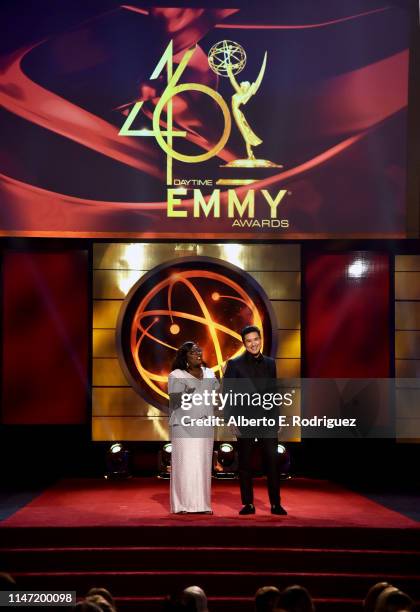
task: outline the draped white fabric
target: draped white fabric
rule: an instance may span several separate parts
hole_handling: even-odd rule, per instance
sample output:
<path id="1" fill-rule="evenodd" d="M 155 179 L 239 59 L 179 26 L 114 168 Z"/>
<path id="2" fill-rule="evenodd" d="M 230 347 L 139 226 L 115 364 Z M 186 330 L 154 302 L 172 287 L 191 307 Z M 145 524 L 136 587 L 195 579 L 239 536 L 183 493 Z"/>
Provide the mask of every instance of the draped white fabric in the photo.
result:
<path id="1" fill-rule="evenodd" d="M 172 513 L 185 512 L 211 512 L 211 478 L 214 431 L 212 427 L 205 427 L 202 431 L 203 437 L 197 437 L 197 430 L 189 432 L 188 428 L 182 427 L 180 423 L 181 414 L 187 414 L 192 418 L 199 418 L 204 416 L 202 407 L 195 409 L 193 405 L 188 412 L 181 413 L 181 407 L 173 412 L 170 417 L 172 450 L 170 486 L 170 505 Z M 203 367 L 203 379 L 197 379 L 184 370 L 175 370 L 169 374 L 168 388 L 169 394 L 189 392 L 200 393 L 205 389 L 217 388 L 218 382 L 212 370 Z M 211 407 L 204 411 L 210 416 L 213 412 L 213 408 Z"/>

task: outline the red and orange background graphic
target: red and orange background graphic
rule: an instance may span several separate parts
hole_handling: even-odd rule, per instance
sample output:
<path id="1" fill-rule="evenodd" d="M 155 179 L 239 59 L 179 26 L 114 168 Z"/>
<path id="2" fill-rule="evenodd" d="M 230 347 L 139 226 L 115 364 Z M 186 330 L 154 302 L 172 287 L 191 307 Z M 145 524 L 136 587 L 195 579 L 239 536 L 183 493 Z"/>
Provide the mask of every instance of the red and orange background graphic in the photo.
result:
<path id="1" fill-rule="evenodd" d="M 2 135 L 0 162 L 0 234 L 13 236 L 162 237 L 277 238 L 331 236 L 404 237 L 405 217 L 409 15 L 403 4 L 367 1 L 273 2 L 269 10 L 256 2 L 243 9 L 222 9 L 203 1 L 203 8 L 152 8 L 136 3 L 72 1 L 52 19 L 46 2 L 35 2 L 27 10 L 22 24 L 17 5 L 12 0 L 3 2 L 4 22 L 10 25 L 2 43 L 0 82 L 0 122 Z M 263 141 L 255 153 L 283 167 L 251 184 L 252 189 L 289 190 L 278 210 L 289 226 L 278 230 L 266 226 L 254 231 L 248 227 L 232 227 L 232 220 L 223 214 L 227 194 L 221 193 L 222 218 L 194 219 L 190 194 L 185 197 L 184 206 L 190 213 L 186 219 L 167 218 L 166 155 L 154 138 L 123 137 L 118 134 L 133 104 L 144 101 L 139 126 L 151 129 L 153 112 L 166 85 L 165 78 L 149 79 L 169 42 L 173 41 L 175 67 L 186 50 L 197 46 L 181 81 L 199 83 L 219 92 L 230 107 L 231 84 L 208 68 L 208 52 L 214 44 L 225 39 L 234 40 L 246 50 L 248 60 L 240 78 L 255 81 L 265 52 L 268 61 L 261 86 L 244 111 L 248 122 Z M 185 92 L 173 99 L 173 128 L 188 133 L 177 146 L 190 156 L 210 150 L 223 130 L 219 108 L 201 92 Z M 175 179 L 211 179 L 215 184 L 223 164 L 243 156 L 244 143 L 235 123 L 224 149 L 205 163 L 187 164 L 173 160 Z M 255 219 L 269 218 L 269 211 L 257 197 Z M 237 196 L 242 199 L 250 186 L 236 187 Z"/>
<path id="2" fill-rule="evenodd" d="M 263 348 L 267 354 L 276 355 L 276 324 L 270 303 L 262 288 L 248 273 L 234 266 L 209 257 L 189 257 L 158 266 L 140 278 L 127 295 L 120 312 L 117 330 L 117 347 L 120 364 L 131 385 L 148 401 L 159 408 L 166 405 L 168 376 L 178 348 L 193 337 L 203 350 L 207 366 L 220 378 L 226 360 L 240 354 L 244 350 L 240 330 L 247 324 L 257 325 L 261 331 Z"/>

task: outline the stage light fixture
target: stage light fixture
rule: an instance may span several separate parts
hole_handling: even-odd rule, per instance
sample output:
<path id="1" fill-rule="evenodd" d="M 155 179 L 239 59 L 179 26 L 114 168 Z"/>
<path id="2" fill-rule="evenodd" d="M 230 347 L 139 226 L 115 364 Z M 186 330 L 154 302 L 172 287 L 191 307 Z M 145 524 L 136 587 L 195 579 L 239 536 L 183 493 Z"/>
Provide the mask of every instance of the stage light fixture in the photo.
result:
<path id="1" fill-rule="evenodd" d="M 288 450 L 284 444 L 280 443 L 277 446 L 277 452 L 279 457 L 280 477 L 283 481 L 291 478 L 290 472 L 291 464 L 291 459 L 290 454 Z"/>
<path id="2" fill-rule="evenodd" d="M 106 464 L 107 470 L 104 476 L 107 479 L 125 479 L 131 477 L 129 469 L 129 452 L 121 443 L 117 442 L 112 444 L 108 450 L 106 456 Z"/>
<path id="3" fill-rule="evenodd" d="M 234 450 L 232 445 L 228 443 L 224 443 L 220 445 L 220 449 L 221 453 L 226 454 L 230 453 Z"/>
<path id="4" fill-rule="evenodd" d="M 171 464 L 172 448 L 172 443 L 165 443 L 159 451 L 158 456 L 158 478 L 165 479 L 170 479 Z"/>
<path id="5" fill-rule="evenodd" d="M 368 262 L 364 259 L 360 258 L 356 258 L 347 268 L 347 273 L 350 278 L 361 278 L 367 275 L 368 270 L 369 266 Z"/>
<path id="6" fill-rule="evenodd" d="M 123 449 L 122 445 L 119 443 L 115 443 L 117 444 L 113 444 L 110 448 L 110 452 L 113 454 L 116 454 L 122 451 Z"/>
<path id="7" fill-rule="evenodd" d="M 232 444 L 228 443 L 221 443 L 218 449 L 213 452 L 213 476 L 218 479 L 233 479 L 237 477 L 238 469 L 238 459 L 237 452 Z"/>

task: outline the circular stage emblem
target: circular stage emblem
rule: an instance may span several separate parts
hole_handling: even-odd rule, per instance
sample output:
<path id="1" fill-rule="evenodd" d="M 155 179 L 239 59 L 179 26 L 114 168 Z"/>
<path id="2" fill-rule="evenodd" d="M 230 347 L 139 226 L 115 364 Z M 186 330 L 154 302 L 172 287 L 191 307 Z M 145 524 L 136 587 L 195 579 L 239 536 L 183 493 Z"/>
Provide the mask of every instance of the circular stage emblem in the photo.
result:
<path id="1" fill-rule="evenodd" d="M 121 308 L 117 326 L 117 351 L 122 368 L 132 387 L 148 402 L 160 409 L 167 409 L 167 381 L 177 349 L 186 341 L 193 340 L 203 348 L 203 359 L 219 378 L 226 360 L 240 354 L 244 349 L 239 331 L 246 325 L 256 325 L 261 329 L 264 354 L 275 355 L 274 316 L 268 299 L 263 290 L 251 275 L 232 265 L 216 259 L 205 257 L 188 257 L 162 264 L 146 274 L 132 287 Z"/>

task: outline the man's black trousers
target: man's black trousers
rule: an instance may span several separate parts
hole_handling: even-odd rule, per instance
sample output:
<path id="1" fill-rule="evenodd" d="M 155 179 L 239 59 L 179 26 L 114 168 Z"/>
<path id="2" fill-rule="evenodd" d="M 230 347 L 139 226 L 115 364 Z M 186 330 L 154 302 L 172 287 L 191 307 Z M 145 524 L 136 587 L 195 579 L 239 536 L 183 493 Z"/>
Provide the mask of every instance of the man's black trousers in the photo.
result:
<path id="1" fill-rule="evenodd" d="M 260 438 L 259 443 L 262 447 L 263 457 L 267 479 L 267 486 L 271 506 L 280 504 L 280 463 L 277 449 L 278 445 L 278 438 Z M 241 498 L 244 505 L 254 503 L 253 495 L 252 464 L 252 457 L 256 444 L 253 438 L 246 438 L 238 437 L 237 441 Z"/>

